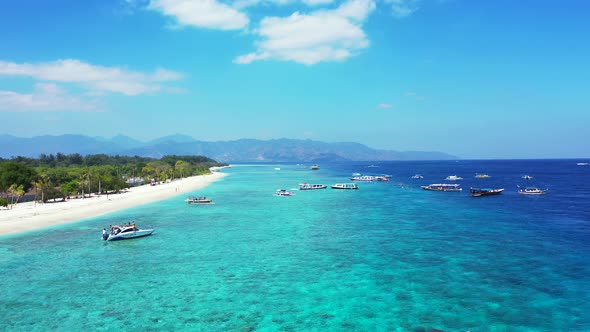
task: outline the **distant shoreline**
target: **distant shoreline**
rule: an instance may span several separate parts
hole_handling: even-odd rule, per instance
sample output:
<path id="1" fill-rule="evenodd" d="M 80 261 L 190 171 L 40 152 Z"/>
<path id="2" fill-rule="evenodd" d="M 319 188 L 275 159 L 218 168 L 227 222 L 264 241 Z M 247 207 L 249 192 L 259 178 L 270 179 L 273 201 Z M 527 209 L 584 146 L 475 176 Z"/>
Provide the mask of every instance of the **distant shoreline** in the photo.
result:
<path id="1" fill-rule="evenodd" d="M 0 209 L 0 236 L 12 235 L 80 221 L 89 218 L 97 217 L 106 214 L 132 207 L 158 201 L 203 188 L 215 181 L 229 174 L 214 171 L 213 173 L 185 178 L 154 186 L 146 185 L 131 188 L 122 193 L 96 196 L 82 199 L 72 199 L 62 202 L 58 201 L 49 203 L 29 202 L 17 204 L 10 210 Z"/>

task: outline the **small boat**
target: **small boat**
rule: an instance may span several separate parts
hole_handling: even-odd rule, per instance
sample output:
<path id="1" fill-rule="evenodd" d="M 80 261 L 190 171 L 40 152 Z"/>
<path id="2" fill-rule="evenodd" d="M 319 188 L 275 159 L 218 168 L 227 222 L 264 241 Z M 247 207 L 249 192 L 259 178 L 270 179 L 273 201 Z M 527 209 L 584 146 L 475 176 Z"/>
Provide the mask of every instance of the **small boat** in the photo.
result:
<path id="1" fill-rule="evenodd" d="M 489 196 L 501 194 L 504 190 L 502 187 L 502 189 L 482 188 L 470 188 L 470 196 L 475 197 Z"/>
<path id="2" fill-rule="evenodd" d="M 366 176 L 361 176 L 351 177 L 350 180 L 353 181 L 369 182 L 376 181 L 376 177 L 374 176 L 370 176 L 364 175 Z"/>
<path id="3" fill-rule="evenodd" d="M 309 168 L 312 170 L 319 170 L 320 168 L 320 166 L 318 165 L 313 165 Z"/>
<path id="4" fill-rule="evenodd" d="M 456 175 L 450 175 L 445 178 L 445 180 L 449 181 L 453 181 L 462 180 L 463 178 Z"/>
<path id="5" fill-rule="evenodd" d="M 538 188 L 534 187 L 528 187 L 522 188 L 518 187 L 520 188 L 518 191 L 519 194 L 530 195 L 538 195 L 547 194 L 545 193 L 549 190 L 548 189 L 542 190 Z"/>
<path id="6" fill-rule="evenodd" d="M 588 162 L 578 162 L 577 165 L 580 166 L 586 166 L 590 165 Z"/>
<path id="7" fill-rule="evenodd" d="M 487 174 L 477 174 L 476 173 L 475 178 L 491 178 L 491 176 Z"/>
<path id="8" fill-rule="evenodd" d="M 354 183 L 337 183 L 331 186 L 332 189 L 337 189 L 354 190 L 359 189 L 358 186 Z"/>
<path id="9" fill-rule="evenodd" d="M 413 179 L 421 179 L 425 178 L 423 176 L 419 174 L 416 174 L 411 177 Z"/>
<path id="10" fill-rule="evenodd" d="M 154 230 L 152 229 L 138 229 L 135 224 L 135 222 L 131 222 L 133 223 L 120 226 L 118 225 L 112 226 L 110 232 L 106 232 L 106 230 L 103 230 L 103 234 L 102 236 L 103 240 L 110 241 L 122 240 L 135 238 L 147 236 L 152 234 Z"/>
<path id="11" fill-rule="evenodd" d="M 353 178 L 354 177 L 360 176 L 363 174 L 359 173 L 352 173 Z"/>
<path id="12" fill-rule="evenodd" d="M 523 174 L 522 179 L 528 180 L 532 180 L 533 178 L 532 176 L 528 175 L 524 175 Z"/>
<path id="13" fill-rule="evenodd" d="M 323 189 L 327 188 L 327 186 L 323 184 L 316 184 L 302 183 L 300 184 L 299 185 L 299 190 L 308 190 Z"/>
<path id="14" fill-rule="evenodd" d="M 275 193 L 275 196 L 294 196 L 295 194 L 285 189 L 277 189 Z"/>
<path id="15" fill-rule="evenodd" d="M 206 197 L 199 197 L 189 196 L 186 200 L 188 204 L 214 204 L 214 202 Z"/>
<path id="16" fill-rule="evenodd" d="M 429 184 L 431 185 L 421 186 L 422 189 L 432 191 L 444 191 L 455 192 L 462 191 L 462 188 L 459 188 L 459 184 Z"/>
<path id="17" fill-rule="evenodd" d="M 276 167 L 275 166 L 274 170 L 280 171 L 281 169 L 282 168 Z"/>

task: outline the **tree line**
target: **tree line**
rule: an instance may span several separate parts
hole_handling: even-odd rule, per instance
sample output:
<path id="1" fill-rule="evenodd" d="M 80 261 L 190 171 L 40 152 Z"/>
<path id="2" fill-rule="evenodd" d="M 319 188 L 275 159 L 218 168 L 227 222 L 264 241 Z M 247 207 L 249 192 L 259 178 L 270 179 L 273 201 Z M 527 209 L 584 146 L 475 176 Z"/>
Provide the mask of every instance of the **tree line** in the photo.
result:
<path id="1" fill-rule="evenodd" d="M 168 155 L 159 159 L 135 156 L 111 156 L 104 154 L 88 155 L 56 153 L 47 155 L 42 153 L 38 158 L 16 157 L 9 159 L 0 159 L 0 206 L 6 207 L 16 203 L 27 193 L 34 192 L 36 200 L 44 201 L 60 199 L 64 200 L 70 197 L 84 197 L 93 193 L 106 194 L 119 192 L 137 179 L 148 182 L 152 179 L 163 181 L 210 173 L 209 167 L 226 165 L 204 156 L 186 156 Z"/>

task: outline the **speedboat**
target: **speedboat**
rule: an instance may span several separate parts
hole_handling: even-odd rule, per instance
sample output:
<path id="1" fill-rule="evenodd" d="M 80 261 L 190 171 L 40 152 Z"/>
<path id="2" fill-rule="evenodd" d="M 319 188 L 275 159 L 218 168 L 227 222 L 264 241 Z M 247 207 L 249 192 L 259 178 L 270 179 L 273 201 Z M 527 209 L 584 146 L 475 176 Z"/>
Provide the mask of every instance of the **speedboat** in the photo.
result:
<path id="1" fill-rule="evenodd" d="M 529 175 L 524 175 L 523 174 L 522 179 L 529 180 L 533 179 L 533 177 Z"/>
<path id="2" fill-rule="evenodd" d="M 291 196 L 295 195 L 295 194 L 285 189 L 277 189 L 275 193 L 276 196 Z"/>
<path id="3" fill-rule="evenodd" d="M 444 191 L 455 192 L 462 191 L 462 188 L 459 188 L 459 184 L 446 184 L 442 183 L 444 184 L 432 184 L 424 186 L 421 186 L 422 189 L 432 191 Z"/>
<path id="4" fill-rule="evenodd" d="M 534 187 L 526 187 L 524 188 L 520 188 L 518 191 L 519 194 L 530 195 L 538 195 L 547 194 L 545 193 L 549 190 L 548 189 L 542 190 L 538 188 Z"/>
<path id="5" fill-rule="evenodd" d="M 319 170 L 320 168 L 320 166 L 318 165 L 313 165 L 309 168 L 312 170 Z"/>
<path id="6" fill-rule="evenodd" d="M 316 184 L 302 183 L 300 184 L 299 185 L 299 190 L 308 190 L 323 189 L 327 188 L 327 186 L 323 184 Z"/>
<path id="7" fill-rule="evenodd" d="M 491 176 L 487 174 L 477 174 L 476 173 L 475 178 L 491 178 Z"/>
<path id="8" fill-rule="evenodd" d="M 416 174 L 411 177 L 413 179 L 421 179 L 425 178 L 423 176 L 419 174 Z"/>
<path id="9" fill-rule="evenodd" d="M 358 186 L 354 183 L 337 183 L 331 186 L 332 189 L 337 189 L 354 190 L 359 189 Z"/>
<path id="10" fill-rule="evenodd" d="M 361 176 L 351 177 L 350 180 L 353 181 L 370 182 L 375 181 L 377 180 L 375 176 L 370 176 L 364 175 L 366 176 Z"/>
<path id="11" fill-rule="evenodd" d="M 504 190 L 502 187 L 502 189 L 482 188 L 470 188 L 470 196 L 475 197 L 489 196 L 501 194 Z"/>
<path id="12" fill-rule="evenodd" d="M 578 162 L 577 165 L 580 166 L 587 166 L 590 164 L 587 162 Z"/>
<path id="13" fill-rule="evenodd" d="M 214 202 L 212 200 L 205 197 L 199 197 L 189 196 L 186 200 L 188 204 L 214 204 Z"/>
<path id="14" fill-rule="evenodd" d="M 462 180 L 463 178 L 456 175 L 449 175 L 451 176 L 447 176 L 445 180 L 450 181 Z"/>
<path id="15" fill-rule="evenodd" d="M 155 231 L 152 229 L 139 229 L 135 226 L 135 222 L 131 224 L 128 224 L 123 226 L 113 225 L 110 233 L 103 232 L 103 240 L 109 241 L 122 240 L 136 238 L 150 235 Z"/>

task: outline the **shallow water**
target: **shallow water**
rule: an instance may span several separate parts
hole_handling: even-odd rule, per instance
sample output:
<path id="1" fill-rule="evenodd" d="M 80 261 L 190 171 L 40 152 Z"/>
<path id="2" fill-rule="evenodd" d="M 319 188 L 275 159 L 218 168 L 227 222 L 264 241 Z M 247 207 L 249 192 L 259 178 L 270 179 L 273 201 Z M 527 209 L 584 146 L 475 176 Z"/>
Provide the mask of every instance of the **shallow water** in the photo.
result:
<path id="1" fill-rule="evenodd" d="M 85 330 L 318 331 L 424 331 L 433 328 L 450 331 L 590 331 L 590 242 L 590 190 L 583 184 L 590 183 L 590 167 L 576 166 L 576 161 L 539 161 L 390 162 L 373 164 L 349 163 L 322 165 L 320 171 L 310 171 L 307 165 L 263 165 L 237 166 L 227 170 L 231 175 L 192 195 L 210 196 L 217 204 L 201 206 L 187 205 L 183 196 L 68 225 L 14 237 L 0 238 L 0 328 L 9 331 Z M 276 188 L 293 189 L 301 182 L 332 184 L 345 181 L 353 173 L 393 175 L 388 183 L 360 183 L 358 191 L 321 190 L 296 192 L 295 197 L 273 197 Z M 453 173 L 464 177 L 462 186 L 506 187 L 506 192 L 499 196 L 472 198 L 465 193 L 425 192 L 418 185 L 439 182 Z M 108 243 L 99 240 L 102 227 L 135 219 L 140 227 L 157 229 L 152 237 Z M 530 197 L 516 194 L 517 184 L 548 187 L 549 195 Z M 491 179 L 473 179 L 476 172 L 491 174 Z M 535 178 L 527 183 L 519 176 L 531 173 Z M 410 180 L 414 173 L 422 173 L 425 179 Z"/>

